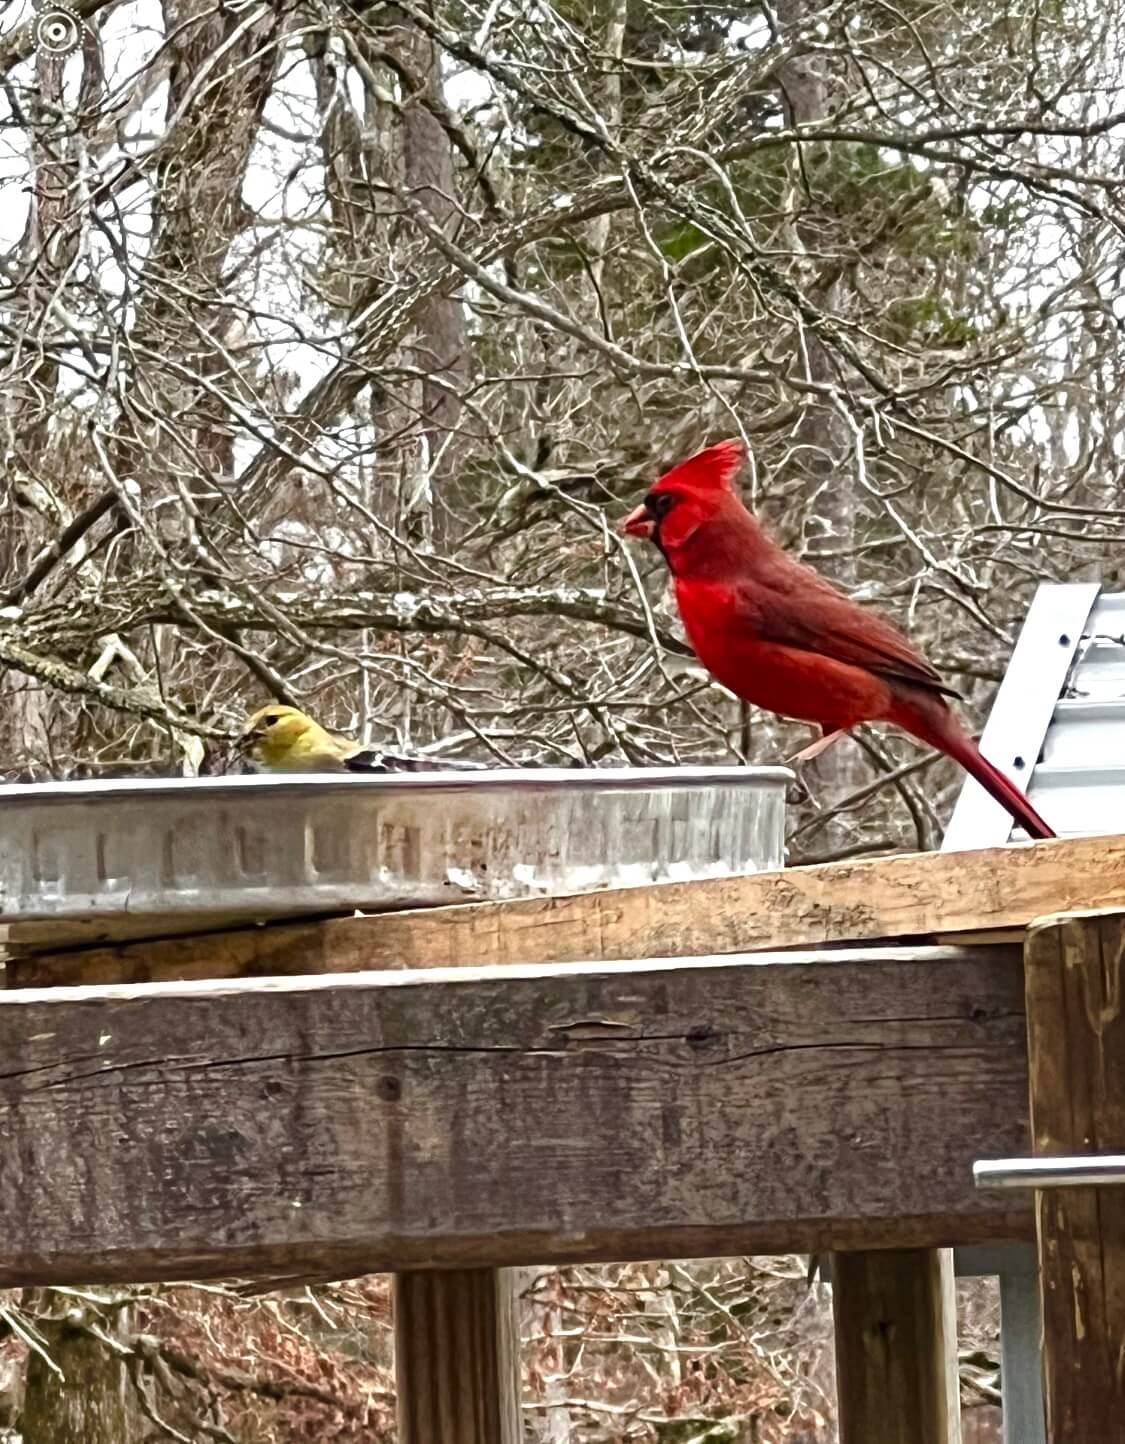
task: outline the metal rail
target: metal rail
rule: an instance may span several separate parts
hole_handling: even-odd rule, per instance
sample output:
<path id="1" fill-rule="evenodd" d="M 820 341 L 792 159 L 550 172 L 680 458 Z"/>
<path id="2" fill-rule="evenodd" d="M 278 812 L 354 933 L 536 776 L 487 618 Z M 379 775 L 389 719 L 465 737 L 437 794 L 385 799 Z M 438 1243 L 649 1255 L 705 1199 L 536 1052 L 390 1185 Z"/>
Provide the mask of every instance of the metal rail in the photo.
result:
<path id="1" fill-rule="evenodd" d="M 1125 1155 L 1090 1155 L 1034 1158 L 1019 1158 L 977 1161 L 973 1166 L 974 1182 L 978 1188 L 997 1189 L 1016 1189 L 1116 1185 L 1125 1184 Z"/>

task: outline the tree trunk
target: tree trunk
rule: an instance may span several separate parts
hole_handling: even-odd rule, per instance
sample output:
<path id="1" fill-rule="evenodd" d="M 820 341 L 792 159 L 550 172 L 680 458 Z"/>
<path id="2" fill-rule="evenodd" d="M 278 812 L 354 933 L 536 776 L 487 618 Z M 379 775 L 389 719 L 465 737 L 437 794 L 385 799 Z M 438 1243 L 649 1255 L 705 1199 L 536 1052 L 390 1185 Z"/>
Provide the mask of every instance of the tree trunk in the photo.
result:
<path id="1" fill-rule="evenodd" d="M 802 530 L 800 547 L 810 565 L 848 591 L 855 585 L 856 490 L 843 464 L 849 442 L 843 422 L 831 402 L 816 395 L 805 398 L 801 418 L 794 432 L 791 467 L 801 481 Z M 823 120 L 829 109 L 829 93 L 821 61 L 817 55 L 798 55 L 783 66 L 778 77 L 789 124 L 797 127 Z M 855 744 L 843 739 L 807 768 L 809 783 L 823 790 L 827 805 L 864 782 L 863 758 Z M 818 230 L 813 201 L 806 196 L 805 158 L 793 148 L 787 200 L 792 220 L 789 237 L 794 250 L 801 254 L 816 248 Z M 839 382 L 832 358 L 813 330 L 803 326 L 797 344 L 796 370 L 818 385 L 831 386 Z M 807 0 L 779 0 L 777 15 L 783 29 L 792 30 L 817 8 Z M 850 825 L 836 821 L 825 826 L 822 837 L 827 850 L 843 847 L 850 839 Z M 823 310 L 830 311 L 839 303 L 839 280 L 816 298 Z"/>
<path id="2" fill-rule="evenodd" d="M 419 312 L 412 361 L 423 375 L 420 387 L 420 441 L 413 468 L 413 508 L 422 520 L 423 541 L 439 545 L 459 532 L 454 484 L 458 465 L 457 427 L 461 414 L 460 390 L 469 369 L 463 312 L 458 298 L 437 295 Z M 406 100 L 403 112 L 402 154 L 404 186 L 428 210 L 439 225 L 448 230 L 457 216 L 455 172 L 451 144 L 432 109 L 442 105 L 440 55 L 432 41 L 418 30 L 408 31 L 400 52 L 416 80 L 417 88 Z"/>

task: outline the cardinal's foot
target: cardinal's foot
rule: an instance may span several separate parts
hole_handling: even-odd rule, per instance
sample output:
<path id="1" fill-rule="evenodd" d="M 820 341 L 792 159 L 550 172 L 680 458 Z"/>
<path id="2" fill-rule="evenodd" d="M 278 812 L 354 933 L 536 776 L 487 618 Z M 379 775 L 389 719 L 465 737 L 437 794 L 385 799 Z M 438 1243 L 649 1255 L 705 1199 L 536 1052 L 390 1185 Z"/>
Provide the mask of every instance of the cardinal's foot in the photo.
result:
<path id="1" fill-rule="evenodd" d="M 829 733 L 823 733 L 821 737 L 785 761 L 787 765 L 809 762 L 822 754 L 837 741 L 848 734 L 846 729 L 839 729 Z"/>

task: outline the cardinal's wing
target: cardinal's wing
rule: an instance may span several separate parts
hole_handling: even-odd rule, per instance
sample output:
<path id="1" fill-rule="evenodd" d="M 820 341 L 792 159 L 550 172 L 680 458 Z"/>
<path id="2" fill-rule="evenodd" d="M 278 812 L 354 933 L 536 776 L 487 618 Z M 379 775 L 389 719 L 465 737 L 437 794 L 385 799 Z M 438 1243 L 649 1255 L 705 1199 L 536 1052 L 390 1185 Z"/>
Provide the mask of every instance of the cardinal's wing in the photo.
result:
<path id="1" fill-rule="evenodd" d="M 959 696 L 895 625 L 877 613 L 861 607 L 813 571 L 785 557 L 787 565 L 770 568 L 761 575 L 735 585 L 736 609 L 757 638 L 859 667 L 894 682 L 904 683 L 951 697 Z"/>

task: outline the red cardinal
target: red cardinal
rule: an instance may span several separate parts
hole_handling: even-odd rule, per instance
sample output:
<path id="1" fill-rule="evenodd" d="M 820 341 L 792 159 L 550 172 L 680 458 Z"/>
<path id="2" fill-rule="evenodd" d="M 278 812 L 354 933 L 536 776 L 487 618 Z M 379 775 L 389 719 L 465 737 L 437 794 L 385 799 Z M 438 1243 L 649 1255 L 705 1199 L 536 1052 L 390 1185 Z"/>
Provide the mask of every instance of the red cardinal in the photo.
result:
<path id="1" fill-rule="evenodd" d="M 1055 836 L 1019 789 L 985 758 L 944 699 L 958 696 L 893 624 L 859 606 L 771 541 L 735 494 L 730 484 L 745 455 L 741 442 L 730 439 L 707 448 L 663 475 L 621 526 L 625 534 L 648 538 L 660 549 L 671 571 L 679 610 L 689 640 L 701 663 L 725 688 L 758 707 L 818 725 L 824 736 L 801 756 L 810 757 L 861 722 L 891 722 L 958 761 L 1033 839 Z"/>

